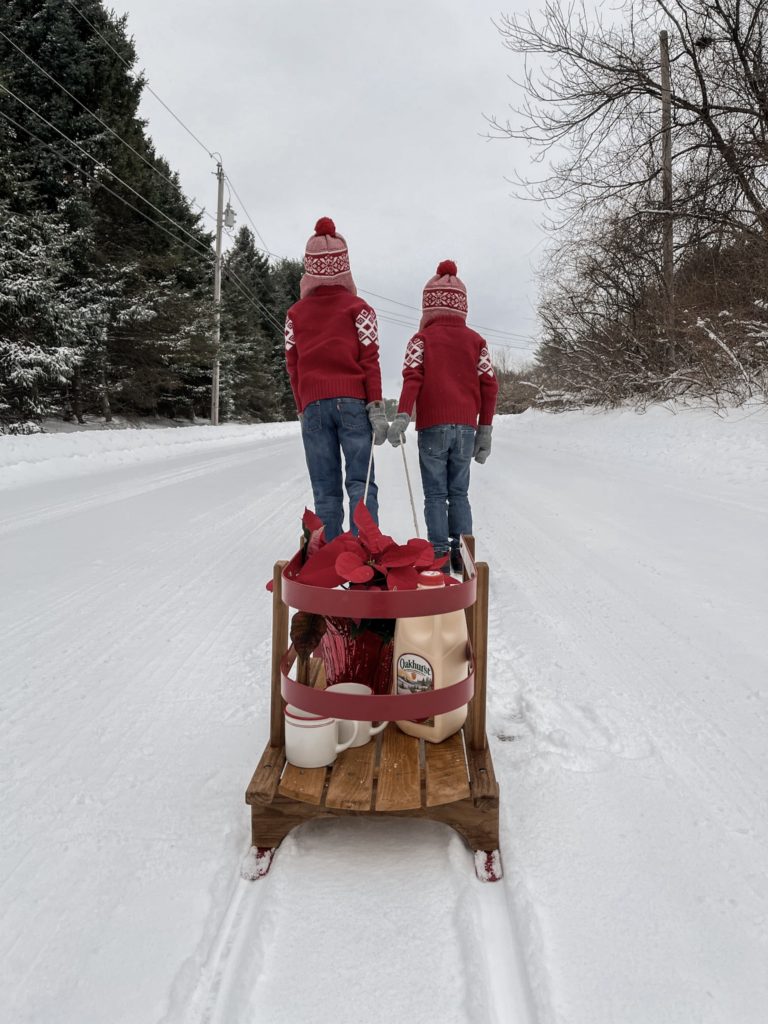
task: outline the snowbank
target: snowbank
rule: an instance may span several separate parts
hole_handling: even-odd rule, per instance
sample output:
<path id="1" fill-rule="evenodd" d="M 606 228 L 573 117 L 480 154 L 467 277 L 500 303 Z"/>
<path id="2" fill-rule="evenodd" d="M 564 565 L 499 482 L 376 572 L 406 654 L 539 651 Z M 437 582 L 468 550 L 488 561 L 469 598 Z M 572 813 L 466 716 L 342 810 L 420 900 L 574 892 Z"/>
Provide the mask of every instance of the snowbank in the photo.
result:
<path id="1" fill-rule="evenodd" d="M 170 430 L 166 428 L 86 431 L 20 436 L 5 436 L 0 439 L 0 489 L 65 477 L 87 475 L 113 467 L 176 458 L 183 453 L 195 454 L 208 448 L 216 452 L 257 444 L 268 438 L 286 436 L 298 431 L 298 422 L 253 425 L 191 426 Z"/>
<path id="2" fill-rule="evenodd" d="M 520 415 L 500 417 L 496 421 L 495 434 L 503 433 L 525 445 L 527 451 L 539 449 L 543 452 L 569 453 L 581 460 L 671 469 L 690 478 L 714 478 L 731 483 L 768 481 L 768 405 L 756 403 L 720 412 L 707 408 L 668 404 L 653 406 L 641 413 L 633 409 L 572 411 L 559 414 L 530 410 Z"/>

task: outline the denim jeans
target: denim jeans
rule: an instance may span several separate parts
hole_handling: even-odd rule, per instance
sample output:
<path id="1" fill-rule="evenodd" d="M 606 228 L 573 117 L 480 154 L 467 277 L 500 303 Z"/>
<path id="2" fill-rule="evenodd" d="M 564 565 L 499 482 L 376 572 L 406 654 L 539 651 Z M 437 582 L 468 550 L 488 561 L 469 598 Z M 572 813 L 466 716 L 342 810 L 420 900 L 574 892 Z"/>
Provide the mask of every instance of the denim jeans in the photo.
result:
<path id="1" fill-rule="evenodd" d="M 472 530 L 472 515 L 468 495 L 470 475 L 470 465 L 474 450 L 475 428 L 467 425 L 444 424 L 418 431 L 419 460 L 425 501 L 424 506 L 428 538 L 438 554 L 446 554 L 450 548 L 458 550 L 461 534 L 470 534 Z"/>
<path id="2" fill-rule="evenodd" d="M 318 400 L 306 406 L 303 413 L 302 438 L 313 492 L 315 511 L 325 525 L 326 539 L 331 540 L 343 531 L 342 451 L 344 456 L 345 472 L 344 482 L 349 500 L 350 524 L 356 534 L 352 521 L 352 515 L 358 502 L 364 496 L 367 471 L 372 442 L 372 431 L 364 400 L 353 398 L 336 398 Z M 371 477 L 366 505 L 374 519 L 378 523 L 377 488 L 372 467 Z"/>

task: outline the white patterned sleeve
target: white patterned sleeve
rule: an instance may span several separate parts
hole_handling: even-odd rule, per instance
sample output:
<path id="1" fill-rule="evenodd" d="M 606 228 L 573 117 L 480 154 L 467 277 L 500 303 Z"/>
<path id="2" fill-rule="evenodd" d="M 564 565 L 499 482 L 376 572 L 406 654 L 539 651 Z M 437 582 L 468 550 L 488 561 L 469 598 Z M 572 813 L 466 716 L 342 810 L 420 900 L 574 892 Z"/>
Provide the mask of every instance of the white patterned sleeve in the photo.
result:
<path id="1" fill-rule="evenodd" d="M 355 319 L 355 326 L 359 343 L 359 361 L 365 375 L 366 398 L 367 402 L 381 401 L 382 397 L 377 318 L 374 310 L 366 304 L 360 310 Z"/>
<path id="2" fill-rule="evenodd" d="M 479 377 L 485 374 L 491 377 L 496 377 L 487 344 L 484 343 L 480 350 L 477 365 L 477 373 Z"/>
<path id="3" fill-rule="evenodd" d="M 480 346 L 477 363 L 477 371 L 480 387 L 480 400 L 479 425 L 491 425 L 494 416 L 498 389 L 498 383 L 487 344 L 484 340 Z"/>

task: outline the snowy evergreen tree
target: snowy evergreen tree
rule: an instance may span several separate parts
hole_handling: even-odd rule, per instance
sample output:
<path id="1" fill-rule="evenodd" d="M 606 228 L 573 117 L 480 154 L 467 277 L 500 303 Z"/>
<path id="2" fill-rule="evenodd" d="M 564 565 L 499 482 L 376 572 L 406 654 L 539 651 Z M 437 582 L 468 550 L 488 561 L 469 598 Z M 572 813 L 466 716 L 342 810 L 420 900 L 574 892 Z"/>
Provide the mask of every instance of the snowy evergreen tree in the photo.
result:
<path id="1" fill-rule="evenodd" d="M 0 27 L 16 45 L 0 40 L 3 82 L 23 103 L 3 93 L 0 109 L 22 126 L 20 130 L 7 128 L 0 139 L 15 176 L 13 194 L 17 216 L 4 244 L 19 244 L 25 228 L 17 217 L 34 213 L 38 231 L 34 239 L 39 260 L 56 267 L 46 279 L 64 289 L 73 302 L 79 290 L 86 328 L 79 336 L 53 337 L 50 324 L 41 319 L 36 344 L 56 351 L 57 374 L 35 373 L 38 391 L 44 380 L 58 383 L 61 410 L 81 416 L 83 408 L 110 417 L 112 406 L 126 413 L 196 414 L 204 412 L 203 392 L 210 392 L 209 298 L 212 257 L 209 239 L 168 164 L 156 155 L 137 112 L 142 85 L 74 9 L 52 0 L 10 0 L 0 7 Z M 136 53 L 125 29 L 125 18 L 114 18 L 99 0 L 84 0 L 77 7 L 131 65 Z M 73 145 L 23 106 L 25 102 L 74 141 Z M 5 352 L 6 374 L 20 354 L 19 346 Z M 7 316 L 14 302 L 8 277 L 3 302 Z M 26 333 L 34 334 L 35 314 L 27 305 Z M 43 415 L 55 410 L 55 402 L 32 403 Z M 58 228 L 39 233 L 47 219 Z M 16 261 L 16 282 L 26 263 Z M 117 176 L 148 200 L 143 202 Z M 39 281 L 27 294 L 40 294 Z M 63 358 L 62 349 L 77 349 Z"/>
<path id="2" fill-rule="evenodd" d="M 274 328 L 270 318 L 273 288 L 268 258 L 256 249 L 254 235 L 248 227 L 241 227 L 225 259 L 223 272 L 221 377 L 222 414 L 229 418 L 245 418 L 263 422 L 279 418 L 280 404 L 276 392 L 273 360 Z"/>
<path id="3" fill-rule="evenodd" d="M 272 364 L 275 383 L 275 393 L 279 408 L 278 419 L 295 420 L 297 417 L 295 404 L 286 368 L 283 327 L 288 308 L 299 299 L 299 290 L 300 280 L 303 273 L 303 263 L 299 260 L 282 260 L 272 269 L 273 297 L 271 329 L 273 331 Z"/>

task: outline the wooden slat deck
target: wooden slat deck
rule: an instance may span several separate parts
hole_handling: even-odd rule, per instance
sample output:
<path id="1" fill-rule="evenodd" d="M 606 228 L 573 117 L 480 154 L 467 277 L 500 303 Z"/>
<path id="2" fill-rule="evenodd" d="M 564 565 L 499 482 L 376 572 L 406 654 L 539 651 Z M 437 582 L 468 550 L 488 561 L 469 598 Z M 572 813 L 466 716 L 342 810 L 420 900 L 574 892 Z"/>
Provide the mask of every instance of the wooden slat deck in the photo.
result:
<path id="1" fill-rule="evenodd" d="M 457 733 L 438 744 L 425 743 L 425 776 L 426 806 L 436 806 L 469 798 L 470 794 L 467 767 L 461 733 Z"/>
<path id="2" fill-rule="evenodd" d="M 310 805 L 316 808 L 362 813 L 393 813 L 443 805 L 470 799 L 478 801 L 498 798 L 498 790 L 489 751 L 466 751 L 462 731 L 439 744 L 430 744 L 404 734 L 391 724 L 381 735 L 362 747 L 350 748 L 339 755 L 332 767 L 304 769 L 286 763 L 284 748 L 266 747 L 246 793 L 246 803 L 265 805 L 270 804 L 276 795 Z"/>
<path id="3" fill-rule="evenodd" d="M 361 812 L 370 811 L 373 799 L 373 790 L 377 756 L 377 738 L 375 737 L 363 746 L 350 748 L 339 755 L 330 772 L 330 779 L 325 801 L 325 807 Z"/>

